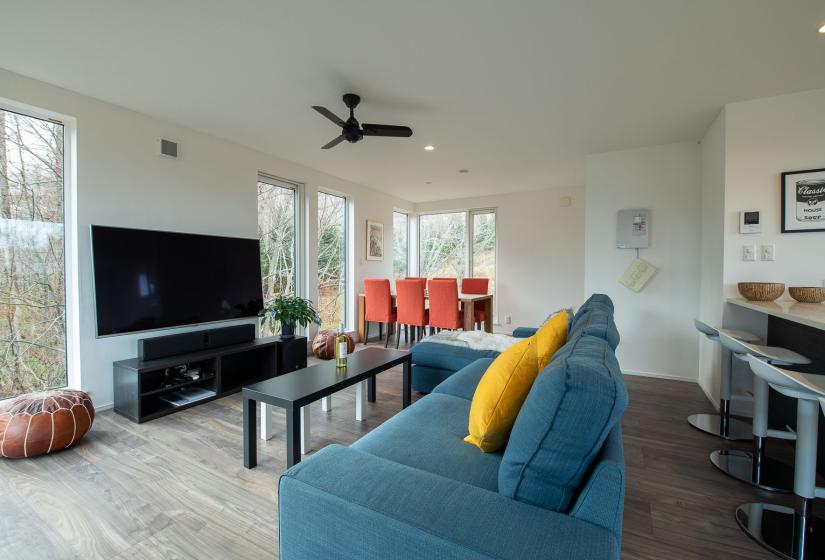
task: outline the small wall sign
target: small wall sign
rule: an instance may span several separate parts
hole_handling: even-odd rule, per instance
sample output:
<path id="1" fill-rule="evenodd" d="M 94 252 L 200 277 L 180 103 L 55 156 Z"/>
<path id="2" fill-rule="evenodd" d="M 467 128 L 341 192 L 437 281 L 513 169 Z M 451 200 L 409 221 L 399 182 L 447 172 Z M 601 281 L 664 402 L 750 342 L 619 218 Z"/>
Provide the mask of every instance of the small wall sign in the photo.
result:
<path id="1" fill-rule="evenodd" d="M 782 201 L 782 233 L 825 232 L 825 169 L 815 169 L 782 173 L 781 179 Z"/>

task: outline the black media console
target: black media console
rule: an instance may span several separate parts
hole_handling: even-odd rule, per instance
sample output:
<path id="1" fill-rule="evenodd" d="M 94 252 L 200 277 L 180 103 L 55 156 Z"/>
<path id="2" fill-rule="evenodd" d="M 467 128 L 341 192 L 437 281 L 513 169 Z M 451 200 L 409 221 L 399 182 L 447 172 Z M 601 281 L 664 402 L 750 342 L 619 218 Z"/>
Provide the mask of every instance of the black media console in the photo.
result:
<path id="1" fill-rule="evenodd" d="M 296 337 L 284 340 L 279 337 L 267 337 L 219 347 L 210 347 L 196 351 L 147 360 L 136 358 L 118 361 L 113 364 L 114 386 L 114 408 L 115 412 L 135 422 L 141 423 L 240 391 L 243 386 L 305 367 L 307 342 L 306 337 Z M 187 395 L 191 400 L 176 405 L 171 403 L 177 395 Z"/>

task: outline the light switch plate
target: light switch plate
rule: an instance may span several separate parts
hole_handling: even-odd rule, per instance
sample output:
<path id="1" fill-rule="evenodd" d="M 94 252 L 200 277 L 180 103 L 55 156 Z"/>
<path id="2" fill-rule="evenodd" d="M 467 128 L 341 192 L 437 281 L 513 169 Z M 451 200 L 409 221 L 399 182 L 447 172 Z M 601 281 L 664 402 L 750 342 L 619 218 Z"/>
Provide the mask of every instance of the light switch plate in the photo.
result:
<path id="1" fill-rule="evenodd" d="M 756 260 L 756 245 L 742 245 L 742 261 L 751 262 Z"/>
<path id="2" fill-rule="evenodd" d="M 771 244 L 772 245 L 760 245 L 760 261 L 775 261 L 775 245 Z"/>

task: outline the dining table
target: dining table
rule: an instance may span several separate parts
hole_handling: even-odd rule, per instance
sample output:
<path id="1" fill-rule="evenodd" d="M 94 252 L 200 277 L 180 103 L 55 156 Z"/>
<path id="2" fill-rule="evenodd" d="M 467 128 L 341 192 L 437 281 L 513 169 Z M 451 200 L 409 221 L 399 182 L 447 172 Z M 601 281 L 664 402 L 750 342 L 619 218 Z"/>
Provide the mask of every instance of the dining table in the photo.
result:
<path id="1" fill-rule="evenodd" d="M 475 327 L 475 316 L 474 311 L 476 303 L 483 303 L 485 314 L 484 329 L 487 333 L 493 333 L 493 315 L 492 311 L 493 303 L 493 294 L 471 294 L 458 292 L 458 301 L 463 304 L 462 319 L 463 329 L 466 331 L 472 331 Z M 364 293 L 359 293 L 357 307 L 358 311 L 358 320 L 357 329 L 359 340 L 364 341 L 366 320 L 365 319 L 365 308 L 366 298 Z M 391 294 L 394 307 L 396 304 L 396 293 Z M 389 331 L 392 332 L 394 325 L 389 325 Z M 425 301 L 428 301 L 428 295 L 425 291 Z"/>

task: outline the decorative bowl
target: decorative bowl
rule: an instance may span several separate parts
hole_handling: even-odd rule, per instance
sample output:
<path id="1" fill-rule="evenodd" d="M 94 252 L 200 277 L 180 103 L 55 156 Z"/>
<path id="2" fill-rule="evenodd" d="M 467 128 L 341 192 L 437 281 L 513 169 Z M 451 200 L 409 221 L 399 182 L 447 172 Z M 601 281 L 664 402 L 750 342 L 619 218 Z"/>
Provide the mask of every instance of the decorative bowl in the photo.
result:
<path id="1" fill-rule="evenodd" d="M 740 282 L 738 285 L 738 290 L 743 297 L 749 301 L 773 301 L 777 299 L 784 293 L 785 287 L 785 283 L 749 282 Z"/>
<path id="2" fill-rule="evenodd" d="M 825 299 L 825 288 L 819 287 L 788 287 L 789 294 L 795 301 L 806 303 L 822 303 Z"/>

